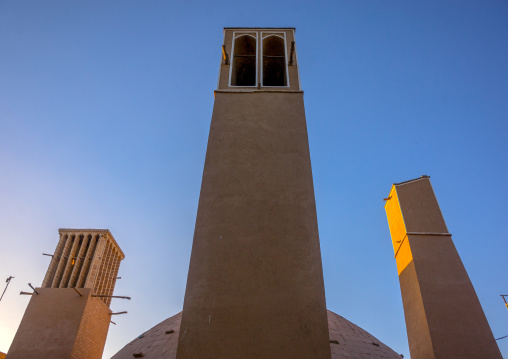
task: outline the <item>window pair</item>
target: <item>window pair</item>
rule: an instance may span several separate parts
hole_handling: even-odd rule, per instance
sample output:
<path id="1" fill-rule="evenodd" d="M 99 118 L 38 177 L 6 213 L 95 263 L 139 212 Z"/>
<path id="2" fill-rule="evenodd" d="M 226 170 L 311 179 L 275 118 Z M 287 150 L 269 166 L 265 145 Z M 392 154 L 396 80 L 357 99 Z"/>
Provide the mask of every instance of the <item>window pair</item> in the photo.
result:
<path id="1" fill-rule="evenodd" d="M 234 40 L 233 57 L 232 61 L 231 82 L 231 86 L 256 86 L 257 66 L 257 39 L 251 35 L 241 35 Z M 285 39 L 277 35 L 269 35 L 262 40 L 262 86 L 272 87 L 287 86 Z"/>

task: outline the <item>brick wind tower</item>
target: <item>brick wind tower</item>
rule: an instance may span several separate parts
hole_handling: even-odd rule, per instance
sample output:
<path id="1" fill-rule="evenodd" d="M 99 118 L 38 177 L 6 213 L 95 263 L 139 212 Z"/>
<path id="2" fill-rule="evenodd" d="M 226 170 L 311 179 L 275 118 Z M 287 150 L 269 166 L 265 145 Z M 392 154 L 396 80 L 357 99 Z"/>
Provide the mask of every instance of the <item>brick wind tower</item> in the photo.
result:
<path id="1" fill-rule="evenodd" d="M 181 359 L 200 358 L 329 359 L 331 355 L 313 184 L 303 97 L 300 83 L 293 28 L 224 28 L 223 56 L 215 98 L 203 175 L 176 358 Z"/>
<path id="2" fill-rule="evenodd" d="M 7 355 L 8 359 L 50 358 L 55 359 L 101 359 L 111 318 L 111 311 L 109 307 L 116 281 L 120 263 L 125 256 L 108 229 L 59 229 L 60 239 L 53 255 L 41 288 L 36 288 L 29 303 L 15 337 Z"/>

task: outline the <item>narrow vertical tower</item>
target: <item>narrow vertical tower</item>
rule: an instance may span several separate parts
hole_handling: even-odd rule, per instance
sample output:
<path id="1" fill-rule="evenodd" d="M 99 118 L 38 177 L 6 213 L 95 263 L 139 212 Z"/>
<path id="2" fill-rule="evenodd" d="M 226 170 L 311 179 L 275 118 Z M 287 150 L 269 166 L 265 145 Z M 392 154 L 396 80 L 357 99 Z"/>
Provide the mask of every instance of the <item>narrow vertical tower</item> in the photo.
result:
<path id="1" fill-rule="evenodd" d="M 502 358 L 474 289 L 451 238 L 440 210 L 428 177 L 424 177 L 393 185 L 385 206 L 395 254 L 402 296 L 411 357 L 413 359 L 479 359 Z"/>
<path id="2" fill-rule="evenodd" d="M 41 288 L 36 288 L 29 303 L 7 356 L 8 359 L 34 359 L 39 358 L 72 359 L 101 359 L 109 327 L 111 310 L 109 308 L 121 260 L 125 257 L 109 230 L 105 229 L 59 229 L 60 237 Z"/>
<path id="3" fill-rule="evenodd" d="M 300 87 L 293 28 L 224 28 L 223 53 L 208 142 L 177 352 L 177 359 L 206 358 L 278 358 L 330 359 L 330 350 L 324 288 L 313 185 L 303 98 Z"/>

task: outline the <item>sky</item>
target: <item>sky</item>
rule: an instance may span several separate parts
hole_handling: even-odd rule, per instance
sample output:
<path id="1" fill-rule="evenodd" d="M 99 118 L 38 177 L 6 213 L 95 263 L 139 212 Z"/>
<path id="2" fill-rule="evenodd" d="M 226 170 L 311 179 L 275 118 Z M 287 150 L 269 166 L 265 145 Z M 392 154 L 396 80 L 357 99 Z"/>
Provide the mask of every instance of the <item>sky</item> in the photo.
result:
<path id="1" fill-rule="evenodd" d="M 392 244 L 383 206 L 392 184 L 429 174 L 443 215 L 496 338 L 508 335 L 508 313 L 499 294 L 508 294 L 506 224 L 508 220 L 508 3 L 504 1 L 400 1 L 396 0 L 322 1 L 230 1 L 174 0 L 47 1 L 3 0 L 0 7 L 0 291 L 7 276 L 15 276 L 0 303 L 0 351 L 7 352 L 30 298 L 18 294 L 29 289 L 28 284 L 41 285 L 50 260 L 41 253 L 52 253 L 58 242 L 58 228 L 109 228 L 126 255 L 114 293 L 133 297 L 131 301 L 114 299 L 110 308 L 129 313 L 118 317 L 110 328 L 103 357 L 107 359 L 143 332 L 182 309 L 200 187 L 221 54 L 223 27 L 296 27 L 296 45 L 307 120 L 328 308 L 368 331 L 397 352 L 409 357 L 403 309 Z M 508 338 L 497 342 L 504 356 L 508 358 Z"/>

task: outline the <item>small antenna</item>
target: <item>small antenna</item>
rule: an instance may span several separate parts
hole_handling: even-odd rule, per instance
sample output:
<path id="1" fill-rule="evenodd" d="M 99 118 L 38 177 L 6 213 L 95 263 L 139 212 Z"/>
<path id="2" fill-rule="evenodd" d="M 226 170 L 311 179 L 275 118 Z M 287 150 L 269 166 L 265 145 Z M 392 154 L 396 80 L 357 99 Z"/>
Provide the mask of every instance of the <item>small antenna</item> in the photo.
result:
<path id="1" fill-rule="evenodd" d="M 1 298 L 0 296 L 0 301 L 1 301 L 6 291 L 8 286 L 9 286 L 10 282 L 14 277 L 13 276 L 9 276 L 6 281 L 6 283 L 7 283 L 5 288 L 3 292 Z"/>

